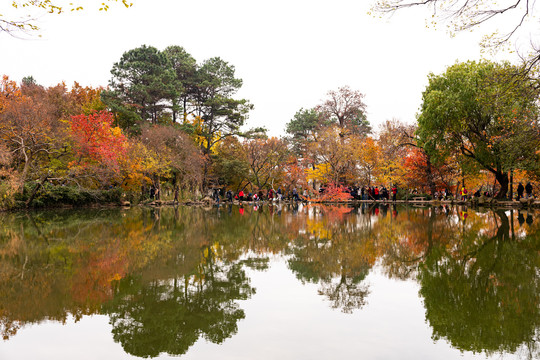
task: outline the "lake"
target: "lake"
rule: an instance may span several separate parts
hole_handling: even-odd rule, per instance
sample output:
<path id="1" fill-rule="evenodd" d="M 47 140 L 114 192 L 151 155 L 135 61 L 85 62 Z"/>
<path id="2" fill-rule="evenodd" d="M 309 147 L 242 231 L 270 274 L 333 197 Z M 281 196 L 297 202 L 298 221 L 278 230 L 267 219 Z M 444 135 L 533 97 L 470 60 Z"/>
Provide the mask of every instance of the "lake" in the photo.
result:
<path id="1" fill-rule="evenodd" d="M 355 207 L 312 205 L 265 205 L 159 208 L 59 210 L 0 214 L 0 333 L 0 359 L 134 359 L 138 358 L 227 359 L 501 359 L 540 359 L 540 212 L 521 210 L 474 210 L 461 207 L 408 208 L 385 205 Z"/>

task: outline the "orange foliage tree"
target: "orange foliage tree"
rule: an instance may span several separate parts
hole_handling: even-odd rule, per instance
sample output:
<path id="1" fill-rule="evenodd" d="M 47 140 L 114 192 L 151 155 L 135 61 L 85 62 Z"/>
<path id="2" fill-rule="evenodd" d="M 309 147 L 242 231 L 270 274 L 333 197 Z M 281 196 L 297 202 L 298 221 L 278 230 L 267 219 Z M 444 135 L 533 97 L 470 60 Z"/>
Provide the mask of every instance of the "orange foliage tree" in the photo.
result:
<path id="1" fill-rule="evenodd" d="M 115 174 L 119 173 L 119 160 L 126 152 L 126 138 L 123 134 L 120 128 L 113 126 L 114 119 L 112 113 L 105 111 L 101 111 L 86 115 L 77 115 L 71 117 L 70 128 L 71 137 L 74 143 L 76 159 L 69 164 L 69 167 L 77 172 L 81 175 L 91 170 L 94 176 L 98 175 L 100 181 L 108 180 L 110 183 Z"/>

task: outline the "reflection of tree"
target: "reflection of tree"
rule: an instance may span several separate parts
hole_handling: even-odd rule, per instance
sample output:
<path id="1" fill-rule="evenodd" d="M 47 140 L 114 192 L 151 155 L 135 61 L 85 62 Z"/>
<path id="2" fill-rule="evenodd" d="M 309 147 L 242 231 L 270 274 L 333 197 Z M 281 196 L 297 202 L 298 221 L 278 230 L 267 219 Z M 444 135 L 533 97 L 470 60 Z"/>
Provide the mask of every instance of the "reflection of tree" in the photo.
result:
<path id="1" fill-rule="evenodd" d="M 502 211 L 496 211 L 500 223 L 495 233 L 471 231 L 464 231 L 461 238 L 451 248 L 438 245 L 430 251 L 425 260 L 420 266 L 419 277 L 426 310 L 426 317 L 433 329 L 434 339 L 447 338 L 456 348 L 477 352 L 485 351 L 488 353 L 502 351 L 514 352 L 523 344 L 535 344 L 535 333 L 540 325 L 540 280 L 538 270 L 540 263 L 540 244 L 537 237 L 526 237 L 519 241 L 511 240 L 508 216 Z"/>
<path id="2" fill-rule="evenodd" d="M 352 215 L 350 208 L 327 207 L 322 211 L 331 212 L 335 211 L 339 213 L 327 214 L 324 218 L 313 221 L 306 221 L 306 234 L 298 237 L 293 242 L 291 249 L 293 255 L 289 260 L 289 267 L 301 281 L 306 282 L 320 283 L 319 294 L 327 297 L 333 308 L 338 308 L 347 313 L 360 308 L 366 303 L 365 298 L 369 293 L 368 286 L 362 282 L 368 274 L 376 259 L 376 248 L 374 243 L 364 236 L 366 233 L 358 232 L 356 226 L 356 219 Z"/>
<path id="3" fill-rule="evenodd" d="M 368 285 L 362 283 L 369 270 L 368 268 L 364 273 L 353 277 L 347 277 L 346 275 L 342 275 L 337 282 L 330 279 L 326 279 L 322 281 L 318 293 L 327 297 L 332 304 L 332 308 L 337 308 L 342 309 L 343 312 L 348 313 L 352 312 L 353 309 L 361 309 L 366 303 L 365 299 L 369 293 Z"/>
<path id="4" fill-rule="evenodd" d="M 249 281 L 240 263 L 226 263 L 215 260 L 212 248 L 203 247 L 203 260 L 198 268 L 197 274 L 163 282 L 155 281 L 145 285 L 138 279 L 132 277 L 121 280 L 118 285 L 114 300 L 103 308 L 110 316 L 115 341 L 120 342 L 126 352 L 137 356 L 148 357 L 156 356 L 163 352 L 176 355 L 184 354 L 201 336 L 214 343 L 220 343 L 237 332 L 237 321 L 244 318 L 244 313 L 235 301 L 249 298 L 255 291 L 249 285 Z"/>
<path id="5" fill-rule="evenodd" d="M 455 214 L 455 209 L 446 211 L 442 208 L 400 210 L 395 216 L 383 216 L 385 207 L 377 215 L 375 208 L 297 207 L 263 205 L 252 211 L 247 205 L 245 215 L 221 207 L 208 211 L 198 208 L 163 208 L 159 211 L 138 208 L 125 211 L 110 210 L 42 213 L 32 215 L 0 214 L 0 320 L 0 330 L 5 337 L 12 337 L 20 327 L 47 319 L 63 322 L 71 315 L 77 320 L 85 314 L 110 313 L 115 338 L 131 353 L 143 356 L 154 356 L 162 352 L 182 354 L 201 337 L 219 343 L 236 332 L 238 320 L 245 316 L 236 301 L 247 298 L 253 293 L 243 269 L 263 270 L 268 268 L 272 254 L 287 256 L 289 267 L 301 281 L 318 284 L 320 294 L 330 301 L 332 307 L 349 312 L 364 306 L 368 293 L 365 278 L 377 261 L 388 275 L 402 279 L 419 279 L 426 307 L 427 320 L 433 328 L 434 338 L 446 338 L 459 349 L 490 352 L 516 349 L 520 344 L 532 342 L 540 321 L 538 312 L 539 294 L 538 279 L 540 222 L 534 212 L 532 223 L 510 221 L 504 213 L 481 213 L 470 210 L 465 222 Z"/>
<path id="6" fill-rule="evenodd" d="M 381 252 L 385 271 L 391 277 L 402 279 L 414 278 L 419 264 L 423 262 L 435 244 L 445 245 L 449 242 L 452 232 L 452 223 L 445 217 L 440 217 L 435 208 L 430 208 L 413 211 L 409 211 L 406 216 L 401 218 L 397 221 L 391 218 L 379 223 L 376 233 L 379 239 L 381 239 L 380 246 L 384 248 Z"/>

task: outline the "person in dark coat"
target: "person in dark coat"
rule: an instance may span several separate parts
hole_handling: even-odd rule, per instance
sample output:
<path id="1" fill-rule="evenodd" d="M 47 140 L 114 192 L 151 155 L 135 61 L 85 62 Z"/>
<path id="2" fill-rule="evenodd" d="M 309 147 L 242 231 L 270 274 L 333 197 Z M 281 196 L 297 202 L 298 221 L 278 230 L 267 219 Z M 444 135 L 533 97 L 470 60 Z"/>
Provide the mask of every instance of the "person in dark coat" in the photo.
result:
<path id="1" fill-rule="evenodd" d="M 517 200 L 519 200 L 523 197 L 524 189 L 525 191 L 523 184 L 520 182 L 517 188 Z"/>
<path id="2" fill-rule="evenodd" d="M 526 196 L 528 199 L 532 198 L 532 186 L 530 182 L 529 181 L 525 187 Z"/>

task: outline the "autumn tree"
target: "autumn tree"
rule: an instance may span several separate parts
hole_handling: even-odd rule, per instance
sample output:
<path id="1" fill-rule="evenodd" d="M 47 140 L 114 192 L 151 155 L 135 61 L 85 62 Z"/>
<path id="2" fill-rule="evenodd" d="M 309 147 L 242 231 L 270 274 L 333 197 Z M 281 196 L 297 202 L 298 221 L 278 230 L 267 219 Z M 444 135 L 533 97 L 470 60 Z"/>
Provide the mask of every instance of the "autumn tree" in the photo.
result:
<path id="1" fill-rule="evenodd" d="M 106 111 L 102 111 L 86 115 L 83 114 L 71 117 L 70 128 L 71 137 L 74 143 L 75 153 L 75 159 L 70 163 L 70 167 L 75 174 L 71 174 L 76 178 L 89 178 L 94 185 L 100 186 L 117 182 L 120 175 L 120 159 L 126 152 L 126 138 L 119 127 L 114 126 L 114 119 L 112 113 Z"/>
<path id="2" fill-rule="evenodd" d="M 358 159 L 359 175 L 360 182 L 368 186 L 372 186 L 373 181 L 377 179 L 379 167 L 382 159 L 381 149 L 378 144 L 374 139 L 367 137 L 362 142 L 360 146 L 355 147 L 355 155 Z"/>
<path id="3" fill-rule="evenodd" d="M 296 187 L 306 188 L 308 185 L 306 173 L 304 166 L 301 163 L 294 155 L 289 155 L 286 161 L 282 166 L 281 183 L 285 189 L 292 189 Z"/>
<path id="4" fill-rule="evenodd" d="M 365 135 L 371 132 L 371 127 L 366 116 L 366 106 L 363 100 L 364 96 L 359 90 L 352 90 L 349 86 L 339 87 L 337 91 L 333 90 L 327 93 L 327 98 L 322 104 L 317 107 L 317 110 L 325 120 L 337 124 L 342 130 L 341 136 L 345 135 L 344 131 L 357 135 Z"/>
<path id="5" fill-rule="evenodd" d="M 251 180 L 257 189 L 262 189 L 277 176 L 278 172 L 288 156 L 288 151 L 283 141 L 274 137 L 267 139 L 263 139 L 259 138 L 247 140 L 244 144 L 250 169 Z"/>
<path id="6" fill-rule="evenodd" d="M 311 179 L 323 182 L 329 181 L 337 183 L 349 180 L 353 177 L 355 159 L 354 157 L 355 137 L 345 138 L 340 137 L 342 129 L 337 126 L 329 126 L 319 133 L 318 140 L 310 145 L 309 150 L 310 156 L 314 161 L 315 166 L 325 170 L 324 172 L 318 175 L 313 171 L 308 171 L 312 178 L 315 174 L 318 178 Z"/>
<path id="7" fill-rule="evenodd" d="M 540 147 L 540 129 L 538 120 L 537 91 L 532 81 L 512 81 L 511 75 L 517 68 L 506 63 L 500 64 L 483 61 L 475 62 L 459 63 L 448 68 L 443 75 L 430 75 L 429 84 L 423 95 L 423 102 L 418 121 L 418 135 L 424 149 L 431 155 L 443 158 L 457 152 L 463 159 L 468 159 L 494 175 L 501 188 L 496 197 L 502 198 L 506 196 L 509 181 L 508 171 L 512 169 L 525 169 L 537 171 L 540 163 L 538 151 Z"/>
<path id="8" fill-rule="evenodd" d="M 378 138 L 377 142 L 380 148 L 381 152 L 380 176 L 383 183 L 388 184 L 403 184 L 405 175 L 404 162 L 409 150 L 410 142 L 415 130 L 415 126 L 404 123 L 396 119 L 392 119 L 385 122 L 380 126 Z"/>
<path id="9" fill-rule="evenodd" d="M 33 86 L 34 96 L 24 95 L 15 83 L 4 77 L 2 81 L 0 99 L 0 140 L 4 148 L 12 154 L 13 168 L 18 170 L 18 190 L 22 192 L 31 172 L 39 174 L 41 166 L 37 165 L 41 160 L 46 159 L 62 146 L 61 141 L 62 137 L 61 130 L 62 126 L 57 116 L 58 110 L 49 101 L 47 92 L 43 87 Z"/>
<path id="10" fill-rule="evenodd" d="M 152 151 L 157 162 L 155 169 L 158 171 L 149 175 L 155 186 L 159 187 L 159 177 L 170 178 L 174 186 L 194 188 L 200 185 L 202 181 L 202 173 L 204 165 L 203 158 L 200 151 L 190 137 L 180 130 L 170 126 L 161 125 L 143 126 L 139 141 Z"/>
<path id="11" fill-rule="evenodd" d="M 457 174 L 457 168 L 448 161 L 441 161 L 437 164 L 433 164 L 429 155 L 421 147 L 410 147 L 404 161 L 405 179 L 408 187 L 422 189 L 429 192 L 433 196 L 435 192 L 444 189 L 450 189 L 454 178 Z"/>

